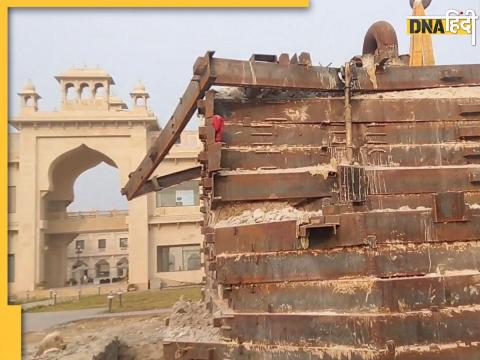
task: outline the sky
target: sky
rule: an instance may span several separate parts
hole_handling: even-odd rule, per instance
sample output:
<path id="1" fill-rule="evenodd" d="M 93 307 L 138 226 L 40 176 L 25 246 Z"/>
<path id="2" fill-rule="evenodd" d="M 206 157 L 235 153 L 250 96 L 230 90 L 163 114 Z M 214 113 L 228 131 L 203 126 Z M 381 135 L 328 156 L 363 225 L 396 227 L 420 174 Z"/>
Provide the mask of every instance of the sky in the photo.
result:
<path id="1" fill-rule="evenodd" d="M 397 31 L 400 53 L 409 53 L 409 38 L 405 32 L 405 18 L 412 13 L 408 0 L 338 0 L 334 1 L 312 0 L 310 8 L 304 9 L 10 9 L 9 103 L 11 116 L 18 113 L 19 103 L 16 93 L 28 79 L 32 80 L 41 96 L 40 111 L 58 109 L 60 102 L 60 90 L 54 76 L 64 70 L 74 67 L 100 67 L 112 75 L 116 83 L 112 90 L 129 104 L 129 92 L 140 79 L 151 95 L 150 106 L 157 116 L 161 125 L 166 123 L 191 78 L 194 60 L 209 50 L 215 50 L 218 58 L 248 59 L 252 53 L 272 54 L 310 52 L 314 64 L 339 66 L 355 55 L 361 54 L 364 36 L 370 25 L 379 20 L 389 21 Z M 117 170 L 103 164 L 82 174 L 75 183 L 75 201 L 69 209 L 76 210 L 126 208 L 126 202 L 116 190 L 120 188 Z M 477 24 L 477 46 L 471 46 L 469 36 L 440 36 L 433 39 L 437 64 L 480 63 L 480 20 Z M 426 14 L 442 15 L 451 7 L 460 10 L 473 9 L 480 15 L 480 0 L 433 0 Z"/>

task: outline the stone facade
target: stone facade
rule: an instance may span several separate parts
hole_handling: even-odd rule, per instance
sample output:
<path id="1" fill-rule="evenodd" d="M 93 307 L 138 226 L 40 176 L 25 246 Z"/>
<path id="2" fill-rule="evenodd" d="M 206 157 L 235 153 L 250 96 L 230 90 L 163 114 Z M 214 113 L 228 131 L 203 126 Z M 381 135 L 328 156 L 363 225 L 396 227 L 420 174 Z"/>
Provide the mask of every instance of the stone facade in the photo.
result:
<path id="1" fill-rule="evenodd" d="M 128 229 L 126 225 L 124 230 L 116 230 L 99 232 L 83 233 L 79 234 L 67 247 L 67 281 L 69 285 L 83 284 L 88 283 L 98 284 L 103 283 L 111 283 L 127 279 L 129 266 L 128 259 Z M 83 212 L 79 213 L 68 213 L 73 217 L 97 217 L 101 216 L 108 217 L 116 215 L 110 212 Z"/>
<path id="2" fill-rule="evenodd" d="M 199 224 L 202 219 L 198 202 L 198 181 L 165 190 L 165 194 L 151 194 L 129 201 L 128 214 L 111 216 L 75 217 L 67 212 L 67 206 L 74 200 L 73 185 L 79 174 L 103 162 L 118 168 L 121 185 L 126 183 L 130 172 L 134 170 L 160 130 L 155 116 L 150 110 L 147 103 L 149 96 L 143 84 L 139 84 L 131 91 L 132 105 L 130 109 L 121 99 L 111 96 L 112 76 L 100 69 L 72 69 L 55 77 L 60 84 L 61 102 L 60 111 L 38 111 L 39 95 L 30 81 L 18 94 L 21 102 L 21 113 L 8 121 L 17 131 L 9 136 L 9 290 L 14 293 L 45 287 L 62 287 L 69 281 L 69 244 L 81 234 L 115 233 L 122 232 L 128 234 L 128 279 L 140 287 L 155 286 L 161 282 L 201 282 L 202 271 L 191 265 L 199 263 L 196 257 L 183 267 L 162 265 L 157 253 L 166 261 L 179 252 L 190 255 L 199 248 L 201 241 Z M 184 131 L 180 142 L 174 146 L 165 162 L 156 170 L 156 174 L 163 174 L 194 166 L 201 147 L 196 131 Z"/>

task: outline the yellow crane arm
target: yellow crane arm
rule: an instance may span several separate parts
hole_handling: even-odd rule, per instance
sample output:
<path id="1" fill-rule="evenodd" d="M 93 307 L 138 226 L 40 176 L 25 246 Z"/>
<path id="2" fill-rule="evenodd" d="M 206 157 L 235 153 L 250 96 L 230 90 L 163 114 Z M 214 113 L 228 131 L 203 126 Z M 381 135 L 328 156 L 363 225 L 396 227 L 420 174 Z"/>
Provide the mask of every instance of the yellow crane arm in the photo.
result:
<path id="1" fill-rule="evenodd" d="M 411 35 L 410 52 L 410 66 L 424 66 L 435 65 L 431 34 L 425 33 L 426 34 L 419 33 Z M 413 16 L 425 16 L 425 9 L 421 0 L 416 0 L 413 4 Z"/>

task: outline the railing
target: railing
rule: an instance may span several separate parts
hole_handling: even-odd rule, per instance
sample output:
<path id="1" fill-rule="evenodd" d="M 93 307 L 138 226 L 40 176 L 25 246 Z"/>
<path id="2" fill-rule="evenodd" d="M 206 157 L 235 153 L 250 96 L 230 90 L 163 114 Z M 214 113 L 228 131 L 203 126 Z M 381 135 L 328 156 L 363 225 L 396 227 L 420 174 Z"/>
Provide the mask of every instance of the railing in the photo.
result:
<path id="1" fill-rule="evenodd" d="M 153 216 L 184 216 L 201 215 L 200 210 L 200 206 L 196 205 L 192 206 L 185 206 L 163 207 L 159 207 L 155 208 Z"/>
<path id="2" fill-rule="evenodd" d="M 128 211 L 124 210 L 110 210 L 112 211 L 67 212 L 47 213 L 47 221 L 48 225 L 45 229 L 46 233 L 75 233 L 101 231 L 125 230 L 128 228 L 127 221 Z"/>
<path id="3" fill-rule="evenodd" d="M 49 220 L 75 219 L 86 218 L 109 217 L 124 217 L 128 216 L 128 210 L 107 210 L 105 211 L 89 211 L 67 212 L 54 212 L 48 213 L 47 218 Z"/>

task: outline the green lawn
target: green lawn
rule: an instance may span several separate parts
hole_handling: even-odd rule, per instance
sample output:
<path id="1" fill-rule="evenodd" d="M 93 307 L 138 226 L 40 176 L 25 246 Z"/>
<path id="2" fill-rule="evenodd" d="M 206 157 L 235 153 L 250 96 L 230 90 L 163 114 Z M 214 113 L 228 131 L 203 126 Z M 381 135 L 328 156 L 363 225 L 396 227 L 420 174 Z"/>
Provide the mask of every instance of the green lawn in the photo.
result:
<path id="1" fill-rule="evenodd" d="M 194 287 L 171 288 L 156 290 L 139 291 L 133 292 L 123 293 L 122 297 L 123 306 L 120 308 L 118 295 L 115 294 L 112 305 L 112 312 L 119 312 L 136 311 L 169 308 L 182 296 L 186 299 L 196 301 L 201 298 L 200 286 L 192 286 Z M 44 306 L 29 309 L 24 312 L 46 312 L 55 311 L 74 310 L 104 307 L 108 307 L 108 301 L 106 293 L 101 295 L 94 295 L 82 297 L 80 300 L 74 300 L 57 304 L 52 306 Z"/>

